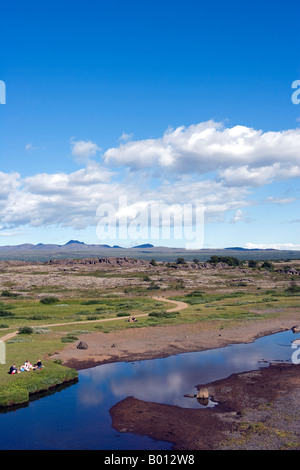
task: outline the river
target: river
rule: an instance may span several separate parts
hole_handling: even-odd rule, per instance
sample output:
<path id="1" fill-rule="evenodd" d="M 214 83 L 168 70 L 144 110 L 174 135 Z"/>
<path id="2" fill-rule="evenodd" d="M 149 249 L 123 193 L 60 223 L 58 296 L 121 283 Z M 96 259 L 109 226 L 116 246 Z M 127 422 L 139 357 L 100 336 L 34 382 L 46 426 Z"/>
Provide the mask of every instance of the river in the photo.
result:
<path id="1" fill-rule="evenodd" d="M 16 409 L 0 414 L 0 450 L 18 449 L 55 450 L 164 450 L 172 449 L 170 443 L 128 433 L 120 433 L 112 428 L 109 410 L 116 403 L 129 396 L 148 401 L 198 409 L 201 405 L 194 399 L 188 398 L 183 395 L 196 393 L 195 386 L 227 377 L 232 374 L 267 367 L 270 362 L 291 362 L 292 353 L 291 342 L 296 338 L 292 331 L 286 331 L 261 338 L 252 343 L 231 345 L 221 348 L 198 352 L 180 354 L 161 359 L 107 364 L 80 371 L 77 383 L 30 402 L 28 406 Z M 208 406 L 216 406 L 211 400 Z"/>

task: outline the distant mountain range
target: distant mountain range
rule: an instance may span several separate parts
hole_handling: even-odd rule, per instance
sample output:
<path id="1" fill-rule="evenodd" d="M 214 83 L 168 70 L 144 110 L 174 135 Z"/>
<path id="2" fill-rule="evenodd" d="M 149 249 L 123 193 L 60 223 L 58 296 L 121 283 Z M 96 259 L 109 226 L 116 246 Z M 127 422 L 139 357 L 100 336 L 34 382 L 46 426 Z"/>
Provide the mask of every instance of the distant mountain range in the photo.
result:
<path id="1" fill-rule="evenodd" d="M 282 259 L 300 259 L 300 251 L 283 251 L 271 249 L 262 250 L 260 249 L 250 249 L 239 247 L 232 247 L 216 249 L 210 249 L 188 250 L 184 248 L 176 248 L 157 246 L 147 243 L 128 248 L 121 247 L 116 245 L 112 246 L 105 244 L 89 244 L 76 240 L 70 240 L 63 245 L 38 243 L 36 245 L 28 243 L 17 245 L 12 245 L 0 246 L 0 260 L 39 261 L 43 262 L 52 259 L 72 259 L 102 257 L 127 257 L 143 259 L 155 259 L 158 261 L 173 261 L 182 256 L 187 261 L 191 261 L 195 258 L 202 262 L 208 260 L 212 255 L 225 256 L 233 256 L 242 259 L 267 259 L 271 260 Z"/>
<path id="2" fill-rule="evenodd" d="M 105 244 L 93 244 L 89 245 L 77 240 L 69 240 L 66 244 L 62 245 L 54 244 L 49 244 L 39 243 L 35 245 L 29 243 L 17 245 L 12 245 L 0 246 L 0 251 L 8 251 L 41 250 L 68 251 L 81 249 L 84 250 L 84 249 L 88 250 L 91 248 L 112 248 L 127 249 L 116 245 L 112 246 Z M 143 244 L 137 246 L 131 247 L 135 249 L 138 248 L 153 248 L 155 245 L 147 244 Z"/>

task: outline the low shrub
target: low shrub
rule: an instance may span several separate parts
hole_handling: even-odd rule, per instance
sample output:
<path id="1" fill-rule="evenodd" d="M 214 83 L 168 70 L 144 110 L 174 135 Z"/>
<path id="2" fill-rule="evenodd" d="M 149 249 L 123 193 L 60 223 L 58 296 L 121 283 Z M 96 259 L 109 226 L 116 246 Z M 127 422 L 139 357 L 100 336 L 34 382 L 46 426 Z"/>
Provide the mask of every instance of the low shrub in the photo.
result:
<path id="1" fill-rule="evenodd" d="M 3 292 L 2 290 L 1 296 L 4 297 L 9 297 L 14 298 L 19 297 L 19 294 L 12 292 L 8 290 L 4 290 Z"/>
<path id="2" fill-rule="evenodd" d="M 34 333 L 37 334 L 47 334 L 51 332 L 51 330 L 49 328 L 45 327 L 34 327 L 33 330 Z"/>
<path id="3" fill-rule="evenodd" d="M 34 329 L 32 327 L 26 326 L 22 326 L 24 327 L 20 327 L 18 331 L 19 334 L 32 334 L 34 333 Z"/>
<path id="4" fill-rule="evenodd" d="M 65 343 L 77 341 L 75 340 L 78 340 L 78 337 L 74 335 L 70 334 L 68 335 L 67 335 L 61 338 L 61 341 Z"/>
<path id="5" fill-rule="evenodd" d="M 59 300 L 59 299 L 55 297 L 45 297 L 41 299 L 40 302 L 41 303 L 45 305 L 49 305 L 54 304 L 60 301 Z"/>
<path id="6" fill-rule="evenodd" d="M 10 311 L 2 309 L 0 309 L 0 317 L 10 317 L 15 316 L 13 315 L 15 314 Z"/>
<path id="7" fill-rule="evenodd" d="M 167 318 L 175 318 L 178 313 L 179 312 L 175 312 L 157 311 L 152 311 L 154 312 L 150 312 L 149 315 L 151 317 L 162 318 L 160 319 Z"/>
<path id="8" fill-rule="evenodd" d="M 48 315 L 44 315 L 34 314 L 36 315 L 29 316 L 28 319 L 31 320 L 44 320 L 50 318 Z"/>
<path id="9" fill-rule="evenodd" d="M 292 282 L 289 287 L 285 289 L 285 292 L 289 294 L 296 294 L 300 293 L 300 285 L 298 285 L 294 282 Z"/>

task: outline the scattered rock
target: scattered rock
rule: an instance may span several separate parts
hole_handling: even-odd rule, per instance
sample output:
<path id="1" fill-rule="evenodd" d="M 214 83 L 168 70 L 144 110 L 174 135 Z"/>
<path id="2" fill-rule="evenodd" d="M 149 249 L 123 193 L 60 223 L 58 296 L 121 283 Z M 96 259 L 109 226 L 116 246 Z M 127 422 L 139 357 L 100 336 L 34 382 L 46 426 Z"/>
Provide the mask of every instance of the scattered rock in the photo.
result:
<path id="1" fill-rule="evenodd" d="M 208 399 L 209 397 L 209 393 L 207 388 L 200 387 L 198 391 L 196 396 L 197 396 L 198 399 Z"/>
<path id="2" fill-rule="evenodd" d="M 291 329 L 293 332 L 294 333 L 299 333 L 300 331 L 300 325 L 296 325 L 291 328 Z"/>
<path id="3" fill-rule="evenodd" d="M 77 349 L 86 349 L 84 350 L 88 349 L 88 347 L 87 343 L 83 342 L 85 341 L 80 341 L 78 345 L 77 344 Z"/>

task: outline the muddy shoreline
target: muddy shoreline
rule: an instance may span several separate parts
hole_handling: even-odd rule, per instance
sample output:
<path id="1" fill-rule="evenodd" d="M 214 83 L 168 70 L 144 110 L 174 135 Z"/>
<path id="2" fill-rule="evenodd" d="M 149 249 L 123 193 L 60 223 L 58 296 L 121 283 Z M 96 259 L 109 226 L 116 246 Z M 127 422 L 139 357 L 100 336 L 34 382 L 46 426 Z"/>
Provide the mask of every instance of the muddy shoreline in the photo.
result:
<path id="1" fill-rule="evenodd" d="M 80 335 L 79 340 L 87 343 L 88 349 L 77 349 L 78 342 L 71 343 L 61 351 L 52 355 L 53 359 L 61 359 L 64 365 L 80 370 L 111 362 L 132 362 L 140 360 L 155 359 L 188 352 L 195 352 L 224 347 L 232 344 L 252 342 L 257 338 L 282 331 L 290 330 L 294 324 L 300 323 L 300 311 L 289 312 L 288 317 L 282 317 L 275 319 L 263 319 L 259 321 L 249 321 L 233 327 L 220 328 L 217 322 L 206 322 L 204 326 L 198 323 L 167 326 L 145 327 L 140 328 L 134 325 L 129 329 L 106 333 L 97 332 Z M 299 336 L 295 335 L 295 339 Z"/>
<path id="2" fill-rule="evenodd" d="M 227 378 L 208 384 L 208 389 L 211 395 L 219 404 L 213 408 L 201 409 L 187 409 L 174 406 L 141 401 L 133 397 L 129 397 L 113 406 L 110 411 L 113 427 L 120 432 L 128 432 L 146 435 L 158 440 L 165 440 L 173 443 L 173 450 L 300 450 L 299 405 L 300 365 L 274 364 L 265 369 L 233 375 Z"/>

